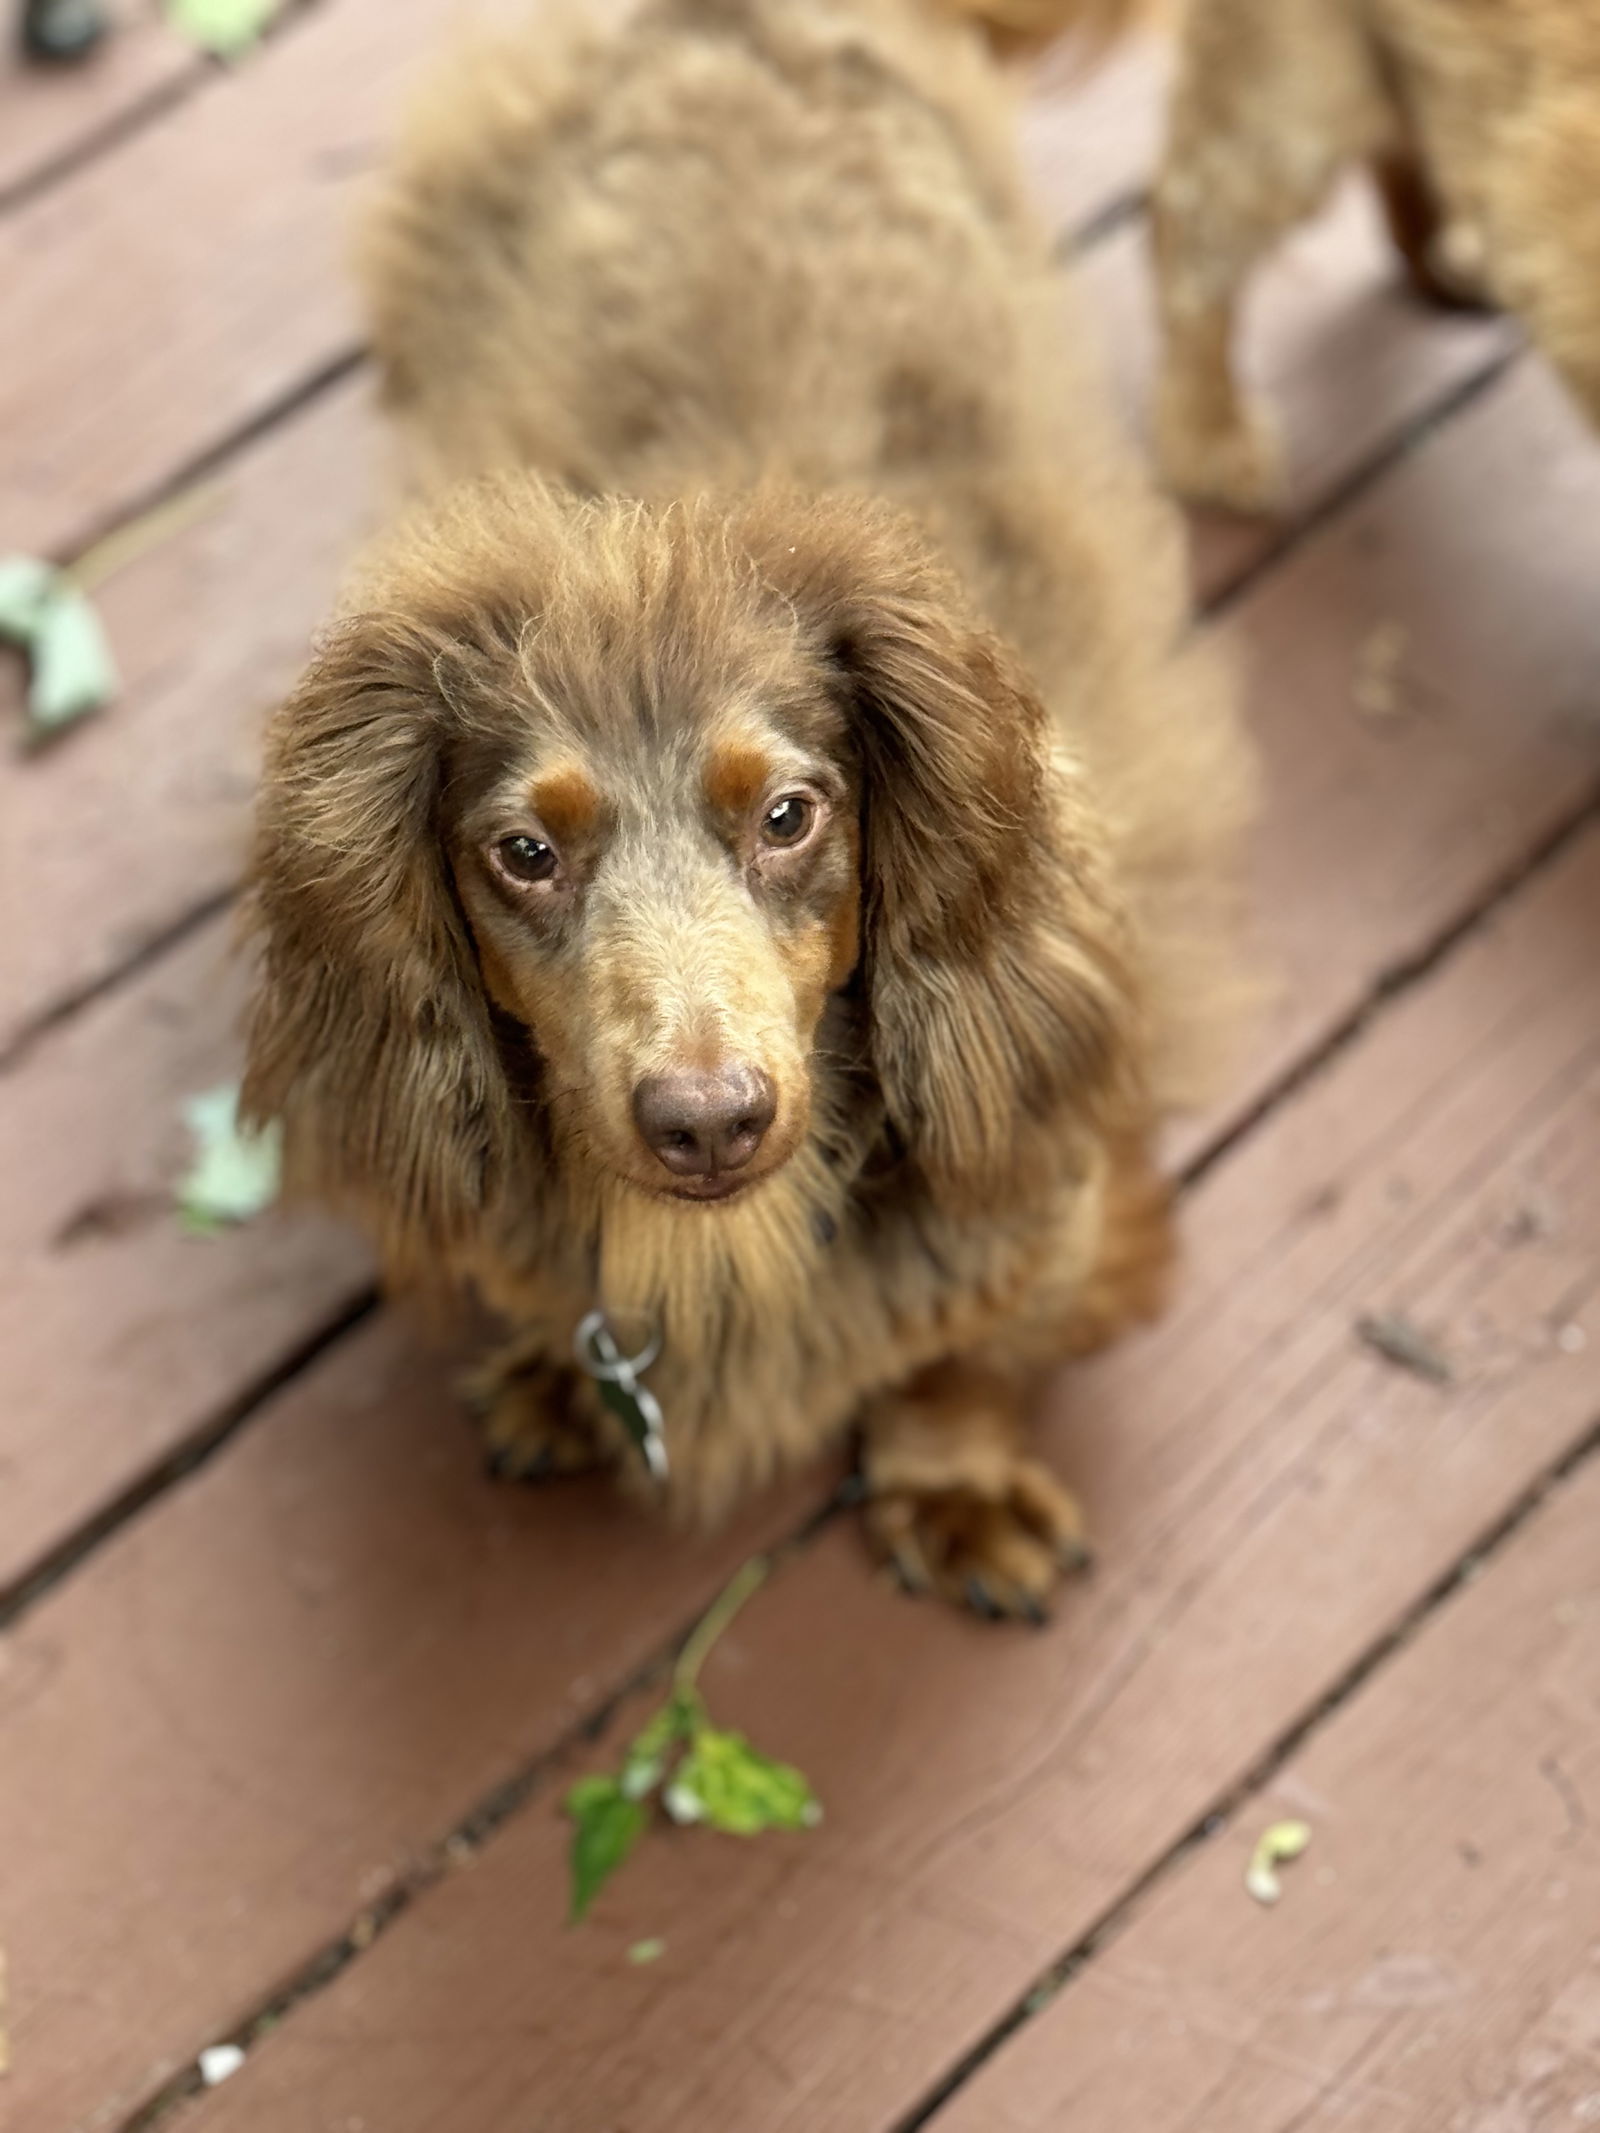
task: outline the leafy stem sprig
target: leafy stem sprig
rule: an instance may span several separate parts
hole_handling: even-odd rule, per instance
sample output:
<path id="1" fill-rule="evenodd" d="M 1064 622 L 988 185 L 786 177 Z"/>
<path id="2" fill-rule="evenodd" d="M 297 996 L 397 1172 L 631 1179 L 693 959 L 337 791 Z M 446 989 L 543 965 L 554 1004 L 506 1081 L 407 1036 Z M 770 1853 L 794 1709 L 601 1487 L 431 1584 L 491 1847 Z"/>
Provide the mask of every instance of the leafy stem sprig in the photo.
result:
<path id="1" fill-rule="evenodd" d="M 628 1857 L 648 1826 L 654 1801 L 678 1824 L 701 1823 L 728 1834 L 750 1836 L 765 1830 L 813 1827 L 823 1812 L 807 1780 L 796 1768 L 761 1755 L 742 1734 L 713 1726 L 699 1688 L 699 1676 L 713 1646 L 768 1575 L 771 1559 L 760 1555 L 746 1562 L 689 1635 L 674 1667 L 670 1695 L 630 1744 L 616 1775 L 583 1778 L 566 1794 L 565 1809 L 576 1825 L 570 1848 L 570 1921 L 581 1920 L 604 1884 Z"/>

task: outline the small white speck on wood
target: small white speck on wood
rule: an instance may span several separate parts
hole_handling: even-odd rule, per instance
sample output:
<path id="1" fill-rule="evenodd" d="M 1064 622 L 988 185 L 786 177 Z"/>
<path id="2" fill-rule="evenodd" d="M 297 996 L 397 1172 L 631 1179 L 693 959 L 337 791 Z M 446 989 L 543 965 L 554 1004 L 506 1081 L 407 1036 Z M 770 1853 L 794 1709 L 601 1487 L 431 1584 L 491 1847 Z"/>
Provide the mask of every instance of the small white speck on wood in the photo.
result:
<path id="1" fill-rule="evenodd" d="M 231 2044 L 219 2044 L 200 2051 L 197 2063 L 202 2081 L 207 2088 L 215 2087 L 237 2073 L 245 2064 L 246 2053 L 238 2046 Z"/>

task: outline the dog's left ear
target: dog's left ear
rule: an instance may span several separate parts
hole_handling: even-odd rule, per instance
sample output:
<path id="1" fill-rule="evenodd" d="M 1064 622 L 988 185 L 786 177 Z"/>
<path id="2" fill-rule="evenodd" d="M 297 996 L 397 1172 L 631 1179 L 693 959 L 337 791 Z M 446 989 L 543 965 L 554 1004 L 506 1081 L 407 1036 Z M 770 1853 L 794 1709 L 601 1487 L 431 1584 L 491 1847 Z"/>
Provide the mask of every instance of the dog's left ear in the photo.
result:
<path id="1" fill-rule="evenodd" d="M 259 806 L 249 916 L 260 951 L 243 1097 L 247 1117 L 284 1121 L 292 1176 L 365 1222 L 392 1273 L 409 1273 L 435 1265 L 478 1223 L 496 1180 L 506 1178 L 523 1153 L 475 959 L 447 871 L 436 816 L 443 761 L 445 706 L 437 683 L 446 647 L 399 615 L 352 616 L 334 633 L 271 725 Z"/>
<path id="2" fill-rule="evenodd" d="M 948 1205 L 968 1208 L 1026 1196 L 1030 1179 L 1055 1174 L 1072 1125 L 1091 1126 L 1140 1087 L 1140 1047 L 1122 916 L 1109 885 L 1099 826 L 1080 776 L 1054 749 L 1045 710 L 1014 654 L 975 615 L 955 578 L 931 559 L 909 525 L 871 505 L 839 504 L 813 508 L 760 558 L 835 674 L 851 722 L 863 777 L 865 952 L 874 1063 L 891 1117 L 934 1192 Z"/>

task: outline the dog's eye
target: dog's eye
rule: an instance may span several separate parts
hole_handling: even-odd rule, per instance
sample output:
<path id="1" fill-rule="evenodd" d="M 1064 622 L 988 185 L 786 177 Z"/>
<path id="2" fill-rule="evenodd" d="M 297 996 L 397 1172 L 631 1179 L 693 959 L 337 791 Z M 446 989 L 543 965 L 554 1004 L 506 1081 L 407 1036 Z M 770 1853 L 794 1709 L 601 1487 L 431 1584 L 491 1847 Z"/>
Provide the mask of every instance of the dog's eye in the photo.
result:
<path id="1" fill-rule="evenodd" d="M 555 874 L 558 862 L 554 849 L 539 838 L 529 835 L 517 835 L 503 838 L 494 846 L 494 857 L 500 869 L 515 882 L 523 884 L 537 884 L 548 882 Z"/>
<path id="2" fill-rule="evenodd" d="M 803 795 L 789 795 L 780 800 L 767 810 L 762 822 L 762 836 L 767 843 L 780 847 L 794 846 L 802 841 L 811 827 L 815 811 L 814 804 Z"/>

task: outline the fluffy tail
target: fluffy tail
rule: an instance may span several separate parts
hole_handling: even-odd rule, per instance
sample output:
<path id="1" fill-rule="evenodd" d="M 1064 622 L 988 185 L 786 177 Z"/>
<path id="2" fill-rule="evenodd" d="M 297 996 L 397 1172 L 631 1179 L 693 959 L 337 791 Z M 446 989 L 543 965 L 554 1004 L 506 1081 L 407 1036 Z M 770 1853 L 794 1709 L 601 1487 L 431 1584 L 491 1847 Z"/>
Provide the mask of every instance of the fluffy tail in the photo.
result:
<path id="1" fill-rule="evenodd" d="M 934 0 L 944 12 L 983 27 L 998 51 L 1007 54 L 1037 52 L 1070 33 L 1102 48 L 1121 37 L 1154 12 L 1153 0 Z"/>

